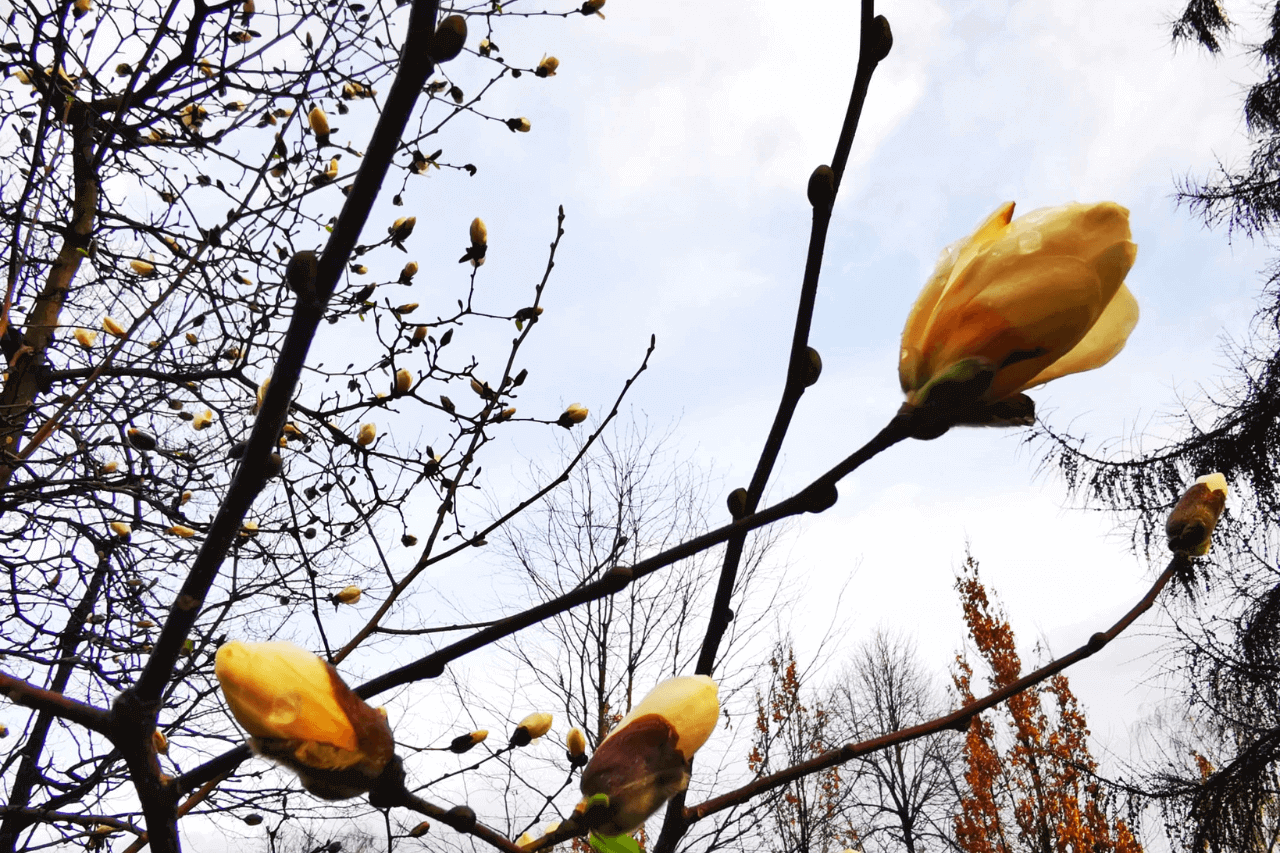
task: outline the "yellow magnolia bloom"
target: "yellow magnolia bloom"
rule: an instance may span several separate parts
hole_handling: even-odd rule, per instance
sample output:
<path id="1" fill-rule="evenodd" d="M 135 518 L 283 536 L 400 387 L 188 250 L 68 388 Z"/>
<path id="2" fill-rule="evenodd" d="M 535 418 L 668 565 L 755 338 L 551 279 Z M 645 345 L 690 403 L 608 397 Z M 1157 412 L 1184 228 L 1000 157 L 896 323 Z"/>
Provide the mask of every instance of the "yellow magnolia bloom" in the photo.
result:
<path id="1" fill-rule="evenodd" d="M 150 276 L 155 274 L 155 266 L 148 262 L 138 259 L 130 260 L 130 267 L 133 272 L 141 276 Z"/>
<path id="2" fill-rule="evenodd" d="M 131 527 L 127 522 L 115 521 L 108 525 L 113 534 L 121 538 L 128 538 L 131 534 Z"/>
<path id="3" fill-rule="evenodd" d="M 99 333 L 82 328 L 77 328 L 74 333 L 75 340 L 82 348 L 87 350 L 92 348 L 96 342 Z"/>
<path id="4" fill-rule="evenodd" d="M 578 808 L 583 820 L 601 835 L 616 835 L 634 832 L 671 797 L 687 788 L 693 753 L 706 742 L 717 723 L 720 711 L 717 683 L 707 676 L 674 677 L 659 684 L 627 714 L 601 743 L 584 770 L 580 787 L 585 798 Z M 607 808 L 587 808 L 588 800 L 603 793 L 608 799 Z"/>
<path id="5" fill-rule="evenodd" d="M 559 65 L 559 60 L 553 56 L 544 56 L 535 70 L 535 75 L 539 77 L 543 78 L 555 75 Z"/>
<path id="6" fill-rule="evenodd" d="M 235 641 L 224 644 L 216 653 L 215 672 L 232 713 L 250 735 L 254 750 L 295 770 L 307 791 L 328 799 L 343 799 L 365 793 L 394 754 L 394 742 L 385 715 L 367 705 L 346 686 L 333 667 L 308 651 L 286 642 L 246 643 Z"/>
<path id="7" fill-rule="evenodd" d="M 168 532 L 181 538 L 191 538 L 195 535 L 196 531 L 188 526 L 182 525 L 173 525 L 168 530 Z"/>
<path id="8" fill-rule="evenodd" d="M 1225 477 L 1220 473 L 1212 473 L 1201 477 L 1185 492 L 1168 518 L 1166 530 L 1170 550 L 1190 556 L 1204 556 L 1210 549 L 1213 531 L 1223 511 L 1229 490 Z"/>
<path id="9" fill-rule="evenodd" d="M 473 244 L 482 245 L 487 245 L 487 228 L 483 220 L 478 217 L 474 219 L 469 228 L 469 236 Z"/>
<path id="10" fill-rule="evenodd" d="M 914 303 L 903 332 L 898 376 L 909 406 L 971 404 L 988 405 L 1008 400 L 1029 388 L 1060 377 L 1100 367 L 1119 354 L 1138 319 L 1138 304 L 1123 282 L 1136 257 L 1126 209 L 1115 203 L 1071 204 L 1038 210 L 1013 220 L 1013 202 L 1002 205 L 973 234 L 944 250 L 934 273 Z"/>
<path id="11" fill-rule="evenodd" d="M 212 423 L 213 417 L 213 412 L 207 409 L 202 412 L 195 415 L 192 420 L 192 427 L 198 431 L 205 429 Z"/>
<path id="12" fill-rule="evenodd" d="M 412 385 L 413 380 L 413 376 L 411 372 L 405 368 L 401 368 L 396 371 L 394 378 L 394 383 L 396 391 L 403 394 L 409 390 Z"/>
<path id="13" fill-rule="evenodd" d="M 123 338 L 126 334 L 126 330 L 119 323 L 109 316 L 105 316 L 102 323 L 103 328 L 106 332 L 116 337 Z"/>
<path id="14" fill-rule="evenodd" d="M 377 433 L 376 425 L 372 423 L 365 423 L 360 426 L 358 432 L 356 441 L 359 446 L 367 446 L 373 443 L 376 437 Z"/>

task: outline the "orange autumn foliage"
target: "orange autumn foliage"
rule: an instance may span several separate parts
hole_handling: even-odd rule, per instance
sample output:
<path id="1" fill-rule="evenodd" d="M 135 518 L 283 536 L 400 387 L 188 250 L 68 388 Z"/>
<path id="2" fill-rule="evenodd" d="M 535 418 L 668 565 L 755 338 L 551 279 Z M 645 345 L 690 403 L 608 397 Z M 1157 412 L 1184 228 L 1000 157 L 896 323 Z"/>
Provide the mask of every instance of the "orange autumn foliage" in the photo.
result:
<path id="1" fill-rule="evenodd" d="M 1011 698 L 1002 708 L 1008 736 L 998 738 L 994 712 L 975 718 L 968 730 L 963 754 L 966 766 L 960 812 L 954 818 L 957 844 L 968 853 L 1080 853 L 1142 853 L 1142 846 L 1122 819 L 1109 817 L 1105 795 L 1095 774 L 1096 764 L 1088 749 L 1089 728 L 1082 709 L 1072 693 L 1065 675 L 1059 675 Z M 998 604 L 993 604 L 979 578 L 977 562 L 970 556 L 956 581 L 970 638 L 990 670 L 989 687 L 1000 688 L 1017 680 L 1022 674 L 1013 631 Z M 962 703 L 973 702 L 973 669 L 964 656 L 957 656 L 953 681 Z"/>

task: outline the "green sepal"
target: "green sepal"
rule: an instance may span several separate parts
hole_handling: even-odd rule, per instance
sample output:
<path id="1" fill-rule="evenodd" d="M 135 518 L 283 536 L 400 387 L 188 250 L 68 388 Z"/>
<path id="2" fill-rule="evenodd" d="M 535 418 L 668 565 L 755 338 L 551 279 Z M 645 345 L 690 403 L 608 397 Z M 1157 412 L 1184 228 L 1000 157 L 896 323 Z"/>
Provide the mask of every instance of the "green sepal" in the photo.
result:
<path id="1" fill-rule="evenodd" d="M 614 836 L 605 836 L 592 832 L 589 836 L 589 843 L 597 853 L 642 853 L 637 841 L 629 835 L 625 834 Z"/>

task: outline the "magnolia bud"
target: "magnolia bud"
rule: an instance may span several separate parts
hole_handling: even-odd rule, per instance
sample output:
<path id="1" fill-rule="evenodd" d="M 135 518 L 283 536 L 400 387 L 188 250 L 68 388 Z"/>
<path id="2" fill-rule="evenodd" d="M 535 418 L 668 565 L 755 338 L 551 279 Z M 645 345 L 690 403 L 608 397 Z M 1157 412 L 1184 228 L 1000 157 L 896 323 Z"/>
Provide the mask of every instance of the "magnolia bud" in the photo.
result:
<path id="1" fill-rule="evenodd" d="M 103 329 L 108 333 L 119 338 L 123 338 L 126 334 L 126 330 L 111 317 L 109 316 L 103 318 Z"/>
<path id="2" fill-rule="evenodd" d="M 412 385 L 413 380 L 413 376 L 407 369 L 401 368 L 396 371 L 394 379 L 394 388 L 396 392 L 402 394 L 407 392 Z"/>
<path id="3" fill-rule="evenodd" d="M 628 714 L 598 747 L 583 773 L 580 786 L 585 798 L 577 809 L 585 814 L 591 802 L 602 795 L 608 807 L 603 814 L 593 814 L 590 828 L 604 836 L 628 834 L 636 830 L 671 797 L 687 788 L 692 756 L 706 741 L 716 726 L 720 711 L 716 683 L 706 675 L 671 678 L 658 685 Z"/>
<path id="4" fill-rule="evenodd" d="M 212 411 L 207 409 L 203 412 L 195 415 L 192 420 L 192 427 L 197 431 L 205 429 L 211 424 L 213 417 Z"/>
<path id="5" fill-rule="evenodd" d="M 1203 556 L 1209 551 L 1213 532 L 1224 508 L 1228 492 L 1228 486 L 1222 473 L 1213 473 L 1201 477 L 1185 492 L 1170 515 L 1166 525 L 1169 547 L 1172 551 L 1190 556 Z"/>
<path id="6" fill-rule="evenodd" d="M 532 713 L 522 720 L 517 726 L 510 739 L 510 745 L 519 747 L 528 745 L 531 741 L 544 735 L 550 730 L 553 720 L 553 715 L 546 713 Z"/>
<path id="7" fill-rule="evenodd" d="M 148 277 L 154 275 L 156 270 L 154 265 L 145 261 L 135 259 L 130 261 L 130 267 L 134 273 L 140 276 Z"/>
<path id="8" fill-rule="evenodd" d="M 155 752 L 162 754 L 167 754 L 169 746 L 165 735 L 157 729 L 152 732 L 152 742 Z"/>
<path id="9" fill-rule="evenodd" d="M 329 143 L 330 128 L 327 116 L 323 110 L 319 106 L 315 106 L 308 114 L 308 121 L 311 128 L 316 137 L 318 145 L 322 146 Z"/>
<path id="10" fill-rule="evenodd" d="M 155 449 L 157 445 L 157 440 L 151 434 L 140 429 L 130 427 L 126 432 L 127 441 L 135 448 L 142 451 L 151 451 Z"/>
<path id="11" fill-rule="evenodd" d="M 256 401 L 252 411 L 256 414 L 261 408 L 267 395 L 271 380 L 269 376 L 261 382 L 256 393 Z"/>
<path id="12" fill-rule="evenodd" d="M 535 70 L 535 75 L 541 78 L 555 76 L 559 63 L 558 59 L 553 56 L 543 58 Z"/>
<path id="13" fill-rule="evenodd" d="M 809 179 L 807 191 L 808 199 L 813 207 L 824 211 L 829 210 L 835 199 L 835 174 L 829 165 L 820 165 L 814 170 Z"/>
<path id="14" fill-rule="evenodd" d="M 566 755 L 572 767 L 580 767 L 587 763 L 585 734 L 580 728 L 576 727 L 570 730 L 566 739 Z"/>
<path id="15" fill-rule="evenodd" d="M 428 50 L 431 57 L 438 63 L 447 62 L 457 57 L 464 47 L 467 35 L 467 25 L 464 17 L 457 15 L 451 15 L 442 20 L 432 38 Z"/>
<path id="16" fill-rule="evenodd" d="M 305 250 L 294 253 L 286 269 L 285 279 L 289 286 L 298 298 L 307 302 L 314 302 L 317 296 L 316 281 L 319 263 L 319 256 L 315 251 Z"/>
<path id="17" fill-rule="evenodd" d="M 214 668 L 225 698 L 238 722 L 250 733 L 253 750 L 296 771 L 305 789 L 324 799 L 344 799 L 367 793 L 394 755 L 394 742 L 385 715 L 367 705 L 344 683 L 332 666 L 309 652 L 288 643 L 251 643 L 229 642 L 218 650 Z"/>
<path id="18" fill-rule="evenodd" d="M 393 242 L 401 242 L 409 237 L 412 233 L 416 224 L 416 217 L 403 217 L 396 220 L 388 230 Z"/>
<path id="19" fill-rule="evenodd" d="M 358 587 L 353 585 L 346 587 L 331 597 L 331 601 L 336 605 L 343 604 L 355 604 L 362 598 L 362 590 Z"/>
<path id="20" fill-rule="evenodd" d="M 410 261 L 403 267 L 398 279 L 398 283 L 403 284 L 407 284 L 411 283 L 412 279 L 418 272 L 419 266 L 415 261 Z"/>
<path id="21" fill-rule="evenodd" d="M 505 123 L 512 132 L 529 132 L 531 129 L 531 124 L 527 118 L 522 117 L 508 119 Z"/>
<path id="22" fill-rule="evenodd" d="M 128 523 L 120 521 L 114 521 L 109 524 L 110 531 L 118 537 L 124 539 L 128 539 L 131 534 L 131 527 Z"/>
<path id="23" fill-rule="evenodd" d="M 469 235 L 472 243 L 479 245 L 487 245 L 487 228 L 483 220 L 478 217 L 473 220 L 470 226 Z"/>
<path id="24" fill-rule="evenodd" d="M 360 426 L 356 440 L 359 446 L 367 446 L 373 443 L 377 434 L 376 426 L 372 423 L 365 423 Z"/>
<path id="25" fill-rule="evenodd" d="M 193 529 L 184 525 L 173 525 L 168 530 L 168 532 L 181 538 L 191 538 L 195 535 L 196 531 Z"/>
<path id="26" fill-rule="evenodd" d="M 557 424 L 567 429 L 586 420 L 589 414 L 589 410 L 577 403 L 573 403 L 558 417 Z"/>
<path id="27" fill-rule="evenodd" d="M 448 749 L 455 754 L 463 754 L 482 742 L 487 738 L 488 730 L 477 730 L 466 734 L 458 736 L 453 739 Z"/>
<path id="28" fill-rule="evenodd" d="M 414 838 L 419 838 L 425 835 L 429 831 L 430 823 L 426 821 L 422 821 L 410 830 L 409 837 Z"/>
<path id="29" fill-rule="evenodd" d="M 91 349 L 97 340 L 98 334 L 83 328 L 77 328 L 74 333 L 75 341 L 85 350 Z"/>

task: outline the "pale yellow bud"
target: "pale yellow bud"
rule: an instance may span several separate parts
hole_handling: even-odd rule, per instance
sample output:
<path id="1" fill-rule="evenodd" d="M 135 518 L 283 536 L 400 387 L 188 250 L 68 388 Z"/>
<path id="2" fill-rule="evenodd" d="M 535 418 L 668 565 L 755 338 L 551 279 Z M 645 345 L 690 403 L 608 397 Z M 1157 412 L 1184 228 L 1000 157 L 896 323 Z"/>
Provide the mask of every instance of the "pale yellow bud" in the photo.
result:
<path id="1" fill-rule="evenodd" d="M 558 59 L 553 56 L 543 58 L 535 70 L 535 75 L 542 78 L 555 76 L 559 63 Z"/>
<path id="2" fill-rule="evenodd" d="M 416 224 L 416 217 L 401 217 L 395 221 L 388 230 L 393 240 L 402 241 L 408 238 L 412 233 Z"/>
<path id="3" fill-rule="evenodd" d="M 243 523 L 240 533 L 241 538 L 250 538 L 256 535 L 259 529 L 259 525 L 256 521 L 250 520 Z"/>
<path id="4" fill-rule="evenodd" d="M 533 740 L 541 737 L 549 731 L 553 722 L 553 717 L 550 713 L 536 712 L 525 717 L 517 726 L 511 738 L 511 744 L 518 746 L 525 746 Z"/>
<path id="5" fill-rule="evenodd" d="M 191 490 L 186 490 L 182 492 L 179 501 L 179 505 L 185 505 L 191 498 L 193 494 Z"/>
<path id="6" fill-rule="evenodd" d="M 312 131 L 321 142 L 326 142 L 330 133 L 330 128 L 327 116 L 321 107 L 315 106 L 308 114 L 308 121 Z"/>
<path id="7" fill-rule="evenodd" d="M 362 590 L 358 587 L 353 585 L 346 587 L 334 595 L 332 599 L 335 604 L 355 604 L 362 598 Z"/>
<path id="8" fill-rule="evenodd" d="M 1224 509 L 1229 489 L 1224 475 L 1217 472 L 1199 477 L 1181 498 L 1168 518 L 1166 530 L 1170 550 L 1190 556 L 1203 556 L 1208 553 L 1212 542 L 1212 534 Z"/>
<path id="9" fill-rule="evenodd" d="M 116 337 L 121 338 L 125 337 L 126 331 L 123 327 L 112 318 L 108 316 L 103 319 L 103 329 L 108 333 Z"/>
<path id="10" fill-rule="evenodd" d="M 403 268 L 400 274 L 399 281 L 406 284 L 410 282 L 412 278 L 416 275 L 419 269 L 418 263 L 410 260 Z"/>
<path id="11" fill-rule="evenodd" d="M 472 243 L 479 245 L 487 245 L 487 228 L 483 220 L 478 217 L 473 220 L 470 226 L 469 235 Z"/>
<path id="12" fill-rule="evenodd" d="M 191 345 L 196 345 L 199 341 L 198 337 L 194 332 L 189 332 L 184 336 L 187 343 Z"/>
<path id="13" fill-rule="evenodd" d="M 413 380 L 413 376 L 407 369 L 401 368 L 396 371 L 395 376 L 395 385 L 397 392 L 404 393 L 408 391 L 412 384 Z"/>
<path id="14" fill-rule="evenodd" d="M 131 527 L 128 523 L 120 521 L 110 522 L 109 527 L 112 533 L 118 537 L 123 538 L 128 538 L 131 534 Z"/>
<path id="15" fill-rule="evenodd" d="M 148 262 L 138 259 L 130 260 L 130 267 L 134 272 L 140 276 L 148 277 L 155 274 L 155 266 Z"/>
<path id="16" fill-rule="evenodd" d="M 428 331 L 428 326 L 424 325 L 420 325 L 415 328 L 412 338 L 412 342 L 415 344 L 420 344 L 427 337 Z"/>
<path id="17" fill-rule="evenodd" d="M 168 532 L 181 538 L 191 538 L 195 535 L 196 531 L 193 529 L 184 525 L 174 525 L 168 529 Z"/>
<path id="18" fill-rule="evenodd" d="M 367 446 L 373 443 L 377 435 L 376 425 L 372 423 L 364 423 L 359 428 L 356 441 L 361 446 Z"/>
<path id="19" fill-rule="evenodd" d="M 74 333 L 75 340 L 85 350 L 91 349 L 96 342 L 98 333 L 87 330 L 83 328 L 77 328 Z"/>
<path id="20" fill-rule="evenodd" d="M 585 754 L 586 748 L 586 740 L 585 735 L 581 728 L 575 727 L 568 733 L 566 740 L 567 753 L 572 758 L 576 758 Z"/>

